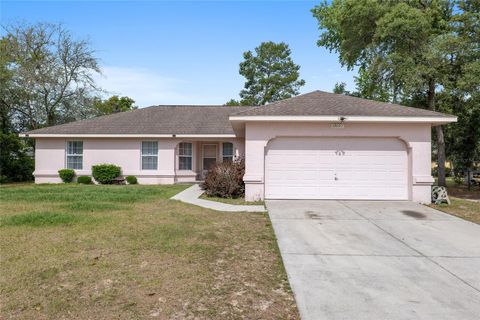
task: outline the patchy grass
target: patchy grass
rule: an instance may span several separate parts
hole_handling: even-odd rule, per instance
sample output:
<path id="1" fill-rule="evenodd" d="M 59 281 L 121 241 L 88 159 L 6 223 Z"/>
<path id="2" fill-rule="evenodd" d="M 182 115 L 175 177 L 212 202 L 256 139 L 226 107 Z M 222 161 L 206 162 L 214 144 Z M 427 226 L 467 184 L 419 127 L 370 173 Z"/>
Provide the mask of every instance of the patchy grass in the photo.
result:
<path id="1" fill-rule="evenodd" d="M 480 187 L 476 186 L 471 186 L 470 191 L 467 185 L 461 184 L 460 185 L 455 183 L 452 178 L 447 178 L 447 190 L 451 201 L 451 205 L 443 204 L 439 205 L 431 204 L 431 207 L 472 222 L 480 224 Z"/>
<path id="2" fill-rule="evenodd" d="M 221 213 L 167 199 L 188 186 L 105 186 L 68 184 L 70 185 L 25 185 L 0 187 L 0 319 L 7 319 L 227 319 L 299 319 L 298 314 L 280 257 L 268 216 L 264 214 Z"/>
<path id="3" fill-rule="evenodd" d="M 475 223 L 480 224 L 480 202 L 477 202 L 470 200 L 461 199 L 453 197 L 450 197 L 451 201 L 451 205 L 444 204 L 438 205 L 432 204 L 431 207 L 447 213 L 461 218 Z"/>
<path id="4" fill-rule="evenodd" d="M 264 205 L 264 201 L 255 201 L 249 202 L 251 201 L 245 201 L 245 199 L 243 198 L 227 198 L 213 197 L 209 196 L 204 193 L 199 197 L 202 199 L 219 202 L 228 204 L 237 205 Z"/>
<path id="5" fill-rule="evenodd" d="M 47 226 L 66 225 L 70 225 L 75 223 L 94 222 L 95 218 L 91 216 L 75 214 L 71 214 L 56 212 L 33 212 L 29 213 L 24 213 L 7 216 L 0 218 L 0 227 L 7 226 L 25 226 L 38 227 Z"/>

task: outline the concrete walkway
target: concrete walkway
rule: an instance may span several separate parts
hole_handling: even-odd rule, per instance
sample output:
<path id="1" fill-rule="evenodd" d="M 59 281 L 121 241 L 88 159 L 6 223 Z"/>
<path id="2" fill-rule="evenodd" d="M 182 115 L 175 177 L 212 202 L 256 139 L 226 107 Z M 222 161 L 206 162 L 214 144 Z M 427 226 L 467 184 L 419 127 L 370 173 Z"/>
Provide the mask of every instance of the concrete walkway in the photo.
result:
<path id="1" fill-rule="evenodd" d="M 452 320 L 480 320 L 480 226 L 416 203 L 404 201 L 299 201 L 279 200 L 266 203 L 292 289 L 303 320 L 333 320 L 337 319 L 374 320 L 402 320 L 419 319 Z"/>
<path id="2" fill-rule="evenodd" d="M 194 184 L 194 185 L 181 192 L 177 194 L 173 197 L 171 199 L 177 200 L 202 207 L 219 211 L 236 212 L 265 212 L 266 210 L 264 206 L 260 205 L 235 205 L 202 199 L 199 198 L 204 192 L 198 184 Z"/>

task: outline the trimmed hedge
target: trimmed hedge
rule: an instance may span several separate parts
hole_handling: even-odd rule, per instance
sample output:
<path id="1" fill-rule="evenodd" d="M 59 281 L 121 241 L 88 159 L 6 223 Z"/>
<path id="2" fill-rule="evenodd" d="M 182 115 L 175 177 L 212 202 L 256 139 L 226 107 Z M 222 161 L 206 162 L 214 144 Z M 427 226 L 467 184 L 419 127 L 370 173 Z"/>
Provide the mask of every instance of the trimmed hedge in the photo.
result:
<path id="1" fill-rule="evenodd" d="M 121 168 L 118 166 L 111 164 L 98 164 L 100 165 L 96 165 L 92 166 L 92 175 L 96 181 L 102 184 L 112 184 L 114 179 L 121 175 Z"/>
<path id="2" fill-rule="evenodd" d="M 79 176 L 77 179 L 77 183 L 84 184 L 91 184 L 92 182 L 92 178 L 89 176 Z"/>
<path id="3" fill-rule="evenodd" d="M 62 169 L 58 171 L 59 175 L 59 176 L 64 183 L 68 183 L 72 182 L 75 175 L 75 171 L 72 169 Z"/>
<path id="4" fill-rule="evenodd" d="M 128 184 L 137 184 L 138 182 L 136 177 L 134 176 L 128 176 L 125 178 Z"/>
<path id="5" fill-rule="evenodd" d="M 236 159 L 238 160 L 219 163 L 214 164 L 210 169 L 207 174 L 204 182 L 201 186 L 205 191 L 208 196 L 227 198 L 234 198 L 243 197 L 245 193 L 245 186 L 243 181 L 243 177 L 245 172 L 245 165 L 243 159 Z"/>

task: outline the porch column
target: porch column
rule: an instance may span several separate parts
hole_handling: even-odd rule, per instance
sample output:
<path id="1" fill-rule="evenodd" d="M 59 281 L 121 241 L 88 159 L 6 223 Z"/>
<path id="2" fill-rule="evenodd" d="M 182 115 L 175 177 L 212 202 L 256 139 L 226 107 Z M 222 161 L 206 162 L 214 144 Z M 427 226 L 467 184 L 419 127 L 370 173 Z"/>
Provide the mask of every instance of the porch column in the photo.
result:
<path id="1" fill-rule="evenodd" d="M 243 179 L 245 183 L 245 201 L 255 201 L 264 199 L 264 170 L 265 148 L 270 138 L 262 131 L 258 123 L 247 123 L 245 130 L 245 174 Z"/>

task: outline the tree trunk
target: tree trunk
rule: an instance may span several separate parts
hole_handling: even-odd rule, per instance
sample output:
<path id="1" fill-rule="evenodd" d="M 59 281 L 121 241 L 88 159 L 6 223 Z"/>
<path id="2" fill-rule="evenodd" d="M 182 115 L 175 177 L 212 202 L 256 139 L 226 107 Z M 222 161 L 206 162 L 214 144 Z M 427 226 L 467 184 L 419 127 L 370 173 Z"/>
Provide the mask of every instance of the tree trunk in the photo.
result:
<path id="1" fill-rule="evenodd" d="M 47 117 L 47 126 L 51 126 L 55 125 L 55 116 L 54 112 L 48 112 Z"/>
<path id="2" fill-rule="evenodd" d="M 446 159 L 445 142 L 444 138 L 443 129 L 440 125 L 435 127 L 437 140 L 437 163 L 438 185 L 441 186 L 446 186 L 446 180 L 445 163 Z M 429 79 L 429 87 L 427 95 L 427 101 L 429 110 L 435 111 L 435 83 L 433 79 Z"/>

